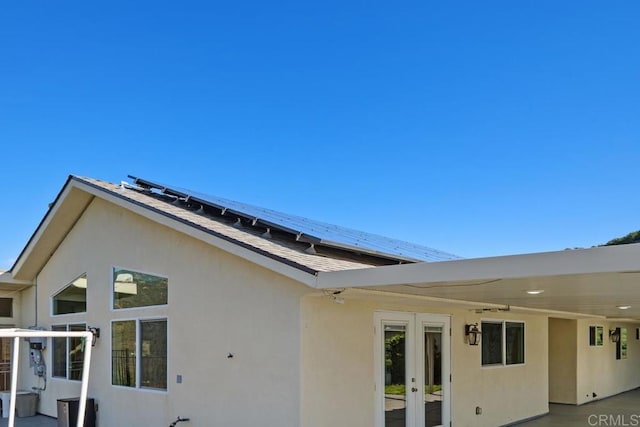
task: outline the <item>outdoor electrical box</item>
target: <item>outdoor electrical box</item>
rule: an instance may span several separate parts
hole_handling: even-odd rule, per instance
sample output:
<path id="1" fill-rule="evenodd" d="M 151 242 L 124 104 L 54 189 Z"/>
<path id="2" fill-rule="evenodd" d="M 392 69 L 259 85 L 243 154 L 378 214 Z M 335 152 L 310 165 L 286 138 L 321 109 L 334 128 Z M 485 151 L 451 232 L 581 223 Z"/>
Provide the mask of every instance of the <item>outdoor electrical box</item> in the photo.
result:
<path id="1" fill-rule="evenodd" d="M 28 338 L 29 342 L 29 348 L 31 349 L 38 350 L 42 350 L 46 348 L 46 338 L 36 337 L 30 337 L 32 338 Z"/>

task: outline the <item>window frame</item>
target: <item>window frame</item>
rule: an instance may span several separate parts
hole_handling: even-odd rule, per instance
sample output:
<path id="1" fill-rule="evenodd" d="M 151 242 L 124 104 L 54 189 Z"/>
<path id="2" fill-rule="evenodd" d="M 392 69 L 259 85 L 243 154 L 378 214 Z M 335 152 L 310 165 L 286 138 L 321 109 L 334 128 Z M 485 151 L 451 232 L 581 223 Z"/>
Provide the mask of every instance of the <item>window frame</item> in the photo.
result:
<path id="1" fill-rule="evenodd" d="M 51 353 L 51 371 L 50 375 L 51 379 L 64 381 L 81 382 L 82 380 L 82 368 L 80 371 L 80 379 L 75 379 L 70 377 L 71 373 L 70 346 L 70 340 L 73 338 L 68 337 L 64 338 L 52 338 L 51 345 L 52 348 Z M 56 339 L 65 340 L 65 376 L 54 375 L 55 371 L 55 357 L 54 344 Z M 59 323 L 51 325 L 51 330 L 57 330 L 53 328 L 58 328 L 65 327 L 64 331 L 71 331 L 70 327 L 79 326 L 84 327 L 83 331 L 87 331 L 87 322 L 78 322 L 74 323 Z M 84 358 L 81 359 L 84 363 Z"/>
<path id="2" fill-rule="evenodd" d="M 481 331 L 483 331 L 481 342 L 480 360 L 481 368 L 486 369 L 523 366 L 526 365 L 526 321 L 521 320 L 499 319 L 480 319 Z M 483 364 L 482 360 L 482 354 L 485 342 L 484 327 L 486 323 L 500 324 L 502 329 L 501 338 L 501 361 L 498 363 Z M 507 363 L 507 325 L 509 323 L 522 325 L 522 362 L 516 363 Z"/>
<path id="3" fill-rule="evenodd" d="M 14 317 L 14 299 L 13 297 L 9 297 L 3 296 L 4 297 L 0 297 L 0 300 L 8 300 L 10 301 L 9 316 L 5 316 L 0 313 L 0 318 L 7 319 L 13 319 Z"/>
<path id="4" fill-rule="evenodd" d="M 168 316 L 152 316 L 148 317 L 140 317 L 113 319 L 110 322 L 110 364 L 111 386 L 120 389 L 165 394 L 168 392 L 169 380 L 169 325 Z M 146 387 L 141 385 L 142 367 L 142 339 L 141 341 L 142 322 L 163 321 L 166 323 L 166 354 L 165 358 L 166 380 L 166 388 L 162 388 Z M 113 371 L 114 367 L 113 358 L 113 324 L 119 322 L 131 322 L 135 322 L 135 371 L 134 386 L 128 386 L 113 383 Z"/>
<path id="5" fill-rule="evenodd" d="M 88 300 L 87 296 L 88 286 L 88 275 L 86 271 L 73 279 L 60 288 L 55 292 L 51 296 L 49 300 L 50 302 L 50 313 L 51 317 L 56 318 L 63 316 L 72 316 L 85 315 L 88 311 Z M 79 312 L 63 313 L 59 314 L 55 314 L 55 309 L 54 298 L 68 288 L 75 282 L 84 276 L 87 282 L 87 286 L 85 289 L 85 311 Z"/>
<path id="6" fill-rule="evenodd" d="M 628 359 L 629 339 L 629 332 L 627 327 L 616 327 L 615 329 L 619 336 L 619 340 L 615 343 L 616 353 L 616 360 L 623 360 Z"/>
<path id="7" fill-rule="evenodd" d="M 589 347 L 603 347 L 605 339 L 604 329 L 604 325 L 589 325 Z M 600 337 L 600 341 L 598 344 L 598 335 L 599 331 L 601 335 Z M 591 334 L 593 330 L 593 335 Z M 593 336 L 593 341 L 591 340 Z"/>
<path id="8" fill-rule="evenodd" d="M 110 269 L 110 312 L 124 312 L 134 310 L 138 310 L 153 309 L 167 307 L 169 303 L 169 279 L 168 275 L 164 275 L 152 272 L 136 269 L 125 267 L 118 265 L 112 265 Z M 116 301 L 115 294 L 115 271 L 119 269 L 142 274 L 161 278 L 167 280 L 167 302 L 163 304 L 139 306 L 135 307 L 115 308 Z"/>

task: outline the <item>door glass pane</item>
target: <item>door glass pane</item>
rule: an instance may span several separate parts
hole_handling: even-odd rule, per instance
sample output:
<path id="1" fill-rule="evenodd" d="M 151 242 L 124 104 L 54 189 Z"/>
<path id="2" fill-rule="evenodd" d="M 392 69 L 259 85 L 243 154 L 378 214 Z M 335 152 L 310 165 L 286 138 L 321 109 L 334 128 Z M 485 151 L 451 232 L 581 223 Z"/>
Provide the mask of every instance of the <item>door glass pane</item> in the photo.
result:
<path id="1" fill-rule="evenodd" d="M 443 381 L 442 366 L 442 326 L 424 326 L 424 381 L 425 427 L 442 426 Z"/>
<path id="2" fill-rule="evenodd" d="M 406 427 L 406 373 L 405 360 L 406 350 L 406 327 L 403 325 L 385 325 L 384 330 L 385 360 L 384 359 L 385 385 L 385 391 L 384 395 L 385 407 L 385 427 Z"/>

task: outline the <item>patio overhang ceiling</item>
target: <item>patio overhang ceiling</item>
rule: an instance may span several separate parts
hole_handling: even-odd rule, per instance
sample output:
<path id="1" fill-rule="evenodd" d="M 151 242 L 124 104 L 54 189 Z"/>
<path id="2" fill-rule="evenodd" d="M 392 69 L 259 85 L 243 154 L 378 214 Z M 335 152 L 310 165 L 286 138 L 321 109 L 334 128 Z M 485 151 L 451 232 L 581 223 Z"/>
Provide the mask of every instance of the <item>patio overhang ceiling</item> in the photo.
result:
<path id="1" fill-rule="evenodd" d="M 322 289 L 354 288 L 388 294 L 392 298 L 411 297 L 439 299 L 466 306 L 473 310 L 482 310 L 483 304 L 492 309 L 499 307 L 540 311 L 563 317 L 597 317 L 640 320 L 640 244 L 584 249 L 532 254 L 379 267 L 366 270 L 351 270 L 318 274 L 318 287 Z M 530 291 L 543 291 L 534 295 Z"/>

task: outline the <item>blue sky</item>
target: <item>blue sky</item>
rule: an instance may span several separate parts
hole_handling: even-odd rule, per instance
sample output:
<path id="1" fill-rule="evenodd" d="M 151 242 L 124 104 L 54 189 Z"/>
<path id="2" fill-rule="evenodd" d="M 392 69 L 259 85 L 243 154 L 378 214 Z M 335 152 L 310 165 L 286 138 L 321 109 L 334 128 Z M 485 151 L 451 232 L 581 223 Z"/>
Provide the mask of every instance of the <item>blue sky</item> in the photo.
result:
<path id="1" fill-rule="evenodd" d="M 70 173 L 119 182 L 129 174 L 423 244 L 466 257 L 487 256 L 593 246 L 639 228 L 638 163 L 640 152 L 640 4 L 636 2 L 567 1 L 439 2 L 421 0 L 402 2 L 141 2 L 9 2 L 0 9 L 0 176 L 4 196 L 0 200 L 0 268 L 9 268 Z"/>

